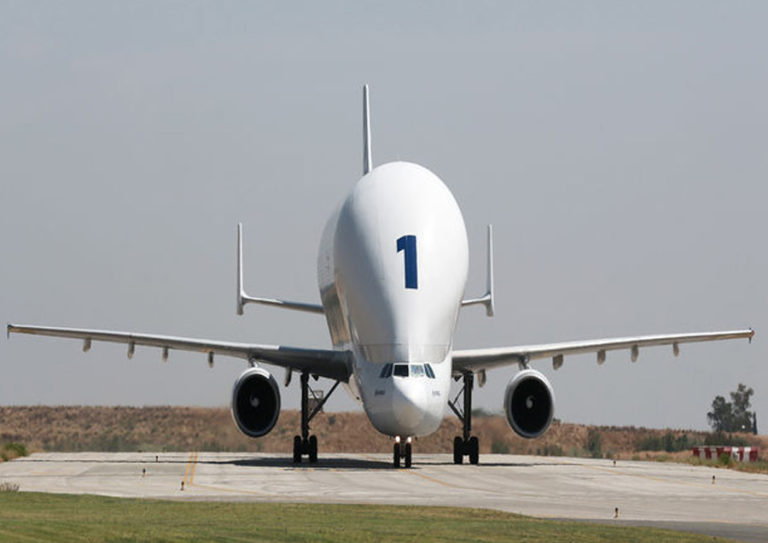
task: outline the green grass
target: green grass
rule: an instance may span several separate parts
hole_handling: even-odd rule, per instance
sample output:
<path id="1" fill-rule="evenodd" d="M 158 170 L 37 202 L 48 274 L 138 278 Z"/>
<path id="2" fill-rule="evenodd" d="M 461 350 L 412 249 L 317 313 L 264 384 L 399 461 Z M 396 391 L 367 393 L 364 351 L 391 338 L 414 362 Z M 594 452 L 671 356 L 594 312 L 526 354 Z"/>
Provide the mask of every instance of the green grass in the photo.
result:
<path id="1" fill-rule="evenodd" d="M 0 494 L 0 541 L 7 542 L 157 542 L 284 542 L 307 541 L 315 542 L 350 541 L 371 542 L 398 541 L 407 542 L 464 541 L 497 542 L 517 541 L 527 543 L 548 542 L 653 542 L 711 542 L 717 538 L 652 529 L 539 520 L 496 511 L 433 507 L 352 505 L 317 505 L 160 501 L 15 492 Z"/>

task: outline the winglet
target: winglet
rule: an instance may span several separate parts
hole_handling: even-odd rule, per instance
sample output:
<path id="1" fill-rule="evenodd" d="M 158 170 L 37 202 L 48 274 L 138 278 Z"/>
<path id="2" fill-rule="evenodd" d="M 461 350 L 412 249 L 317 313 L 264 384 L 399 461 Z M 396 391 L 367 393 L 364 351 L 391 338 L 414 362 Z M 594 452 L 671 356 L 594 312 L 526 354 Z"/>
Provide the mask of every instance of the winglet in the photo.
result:
<path id="1" fill-rule="evenodd" d="M 238 223 L 237 236 L 237 278 L 236 282 L 237 294 L 236 313 L 239 315 L 243 315 L 244 296 L 243 283 L 242 249 L 242 223 Z"/>
<path id="2" fill-rule="evenodd" d="M 493 265 L 493 242 L 492 225 L 489 224 L 487 230 L 488 234 L 487 243 L 487 279 L 486 292 L 482 297 L 478 298 L 463 300 L 461 303 L 462 306 L 481 304 L 486 305 L 486 312 L 488 317 L 494 316 L 494 288 Z"/>
<path id="3" fill-rule="evenodd" d="M 273 306 L 300 311 L 323 314 L 324 310 L 322 305 L 293 302 L 270 298 L 252 297 L 247 295 L 243 286 L 243 266 L 242 243 L 242 223 L 238 223 L 237 248 L 236 292 L 236 311 L 238 315 L 244 315 L 244 305 L 248 303 L 253 303 Z"/>
<path id="4" fill-rule="evenodd" d="M 363 171 L 363 176 L 372 170 L 372 157 L 371 140 L 370 121 L 369 98 L 369 88 L 367 84 L 363 88 Z"/>
<path id="5" fill-rule="evenodd" d="M 493 236 L 492 225 L 488 223 L 487 232 L 487 290 L 486 295 L 488 298 L 486 305 L 487 316 L 490 317 L 494 316 L 494 285 L 493 262 Z"/>

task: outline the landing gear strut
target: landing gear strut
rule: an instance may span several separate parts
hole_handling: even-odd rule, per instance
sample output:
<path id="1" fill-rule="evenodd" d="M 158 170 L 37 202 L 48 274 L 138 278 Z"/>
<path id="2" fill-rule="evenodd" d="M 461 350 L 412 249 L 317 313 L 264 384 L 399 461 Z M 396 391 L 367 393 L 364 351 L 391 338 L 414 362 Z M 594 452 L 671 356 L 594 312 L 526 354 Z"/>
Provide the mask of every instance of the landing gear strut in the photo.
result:
<path id="1" fill-rule="evenodd" d="M 315 435 L 309 435 L 310 428 L 309 423 L 322 408 L 324 404 L 334 391 L 340 382 L 337 381 L 323 399 L 318 402 L 310 414 L 309 408 L 309 374 L 305 371 L 301 373 L 301 436 L 294 436 L 293 453 L 293 463 L 302 463 L 302 457 L 306 454 L 310 463 L 316 463 L 318 458 L 318 441 Z"/>
<path id="2" fill-rule="evenodd" d="M 463 386 L 454 400 L 448 402 L 449 406 L 463 424 L 463 436 L 456 436 L 454 440 L 453 453 L 454 464 L 463 464 L 463 456 L 469 456 L 469 460 L 471 464 L 478 464 L 479 460 L 479 442 L 477 436 L 471 436 L 472 391 L 474 380 L 474 375 L 470 372 L 464 372 L 462 376 L 463 380 Z M 458 405 L 459 396 L 463 396 L 463 400 L 461 408 Z"/>
<path id="3" fill-rule="evenodd" d="M 405 468 L 410 468 L 412 464 L 412 447 L 411 438 L 407 438 L 404 443 L 398 436 L 395 440 L 393 452 L 393 464 L 395 468 L 399 468 L 402 460 Z"/>

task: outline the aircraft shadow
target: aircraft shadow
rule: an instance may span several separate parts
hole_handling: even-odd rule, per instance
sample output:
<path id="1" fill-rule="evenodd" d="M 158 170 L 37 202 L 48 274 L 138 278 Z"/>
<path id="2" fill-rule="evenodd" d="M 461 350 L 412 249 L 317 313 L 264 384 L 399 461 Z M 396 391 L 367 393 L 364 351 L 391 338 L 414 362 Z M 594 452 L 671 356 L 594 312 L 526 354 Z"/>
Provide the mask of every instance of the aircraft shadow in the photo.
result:
<path id="1" fill-rule="evenodd" d="M 327 470 L 361 470 L 384 469 L 393 469 L 391 463 L 374 459 L 356 458 L 344 458 L 320 457 L 317 462 L 311 464 L 305 460 L 300 464 L 294 464 L 290 456 L 284 457 L 256 457 L 248 459 L 212 460 L 200 459 L 198 464 L 207 464 L 232 465 L 246 467 L 264 467 L 294 469 L 299 470 L 304 469 Z"/>

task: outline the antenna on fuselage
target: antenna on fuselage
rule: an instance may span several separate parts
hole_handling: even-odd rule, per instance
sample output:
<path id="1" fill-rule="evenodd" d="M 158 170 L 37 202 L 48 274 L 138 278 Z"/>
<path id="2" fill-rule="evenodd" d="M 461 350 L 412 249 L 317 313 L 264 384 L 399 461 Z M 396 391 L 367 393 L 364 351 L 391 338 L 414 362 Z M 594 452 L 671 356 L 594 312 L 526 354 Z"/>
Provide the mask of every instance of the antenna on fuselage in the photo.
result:
<path id="1" fill-rule="evenodd" d="M 369 88 L 367 84 L 363 88 L 363 136 L 364 140 L 363 151 L 363 176 L 371 171 L 372 167 L 371 137 L 370 126 L 369 92 Z"/>

